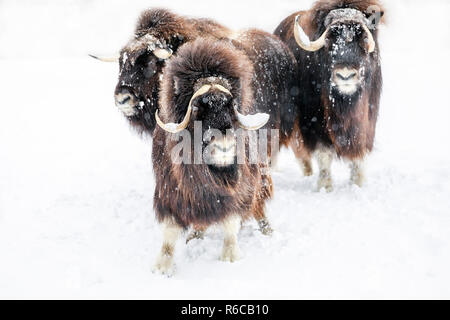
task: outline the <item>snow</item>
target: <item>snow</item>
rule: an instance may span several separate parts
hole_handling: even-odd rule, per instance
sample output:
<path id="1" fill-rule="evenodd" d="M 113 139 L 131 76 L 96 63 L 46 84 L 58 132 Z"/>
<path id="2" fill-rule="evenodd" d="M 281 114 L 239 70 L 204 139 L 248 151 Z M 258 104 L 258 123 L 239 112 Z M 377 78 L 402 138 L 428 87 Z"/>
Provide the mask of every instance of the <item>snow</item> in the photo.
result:
<path id="1" fill-rule="evenodd" d="M 152 210 L 154 182 L 150 159 L 152 142 L 135 135 L 114 105 L 113 93 L 118 71 L 117 66 L 87 58 L 86 53 L 112 53 L 127 41 L 137 12 L 149 1 L 121 4 L 117 1 L 74 2 L 1 1 L 0 6 L 0 87 L 2 91 L 0 129 L 0 298 L 227 298 L 450 298 L 450 154 L 449 101 L 447 97 L 450 45 L 440 39 L 450 39 L 450 26 L 447 19 L 450 3 L 446 1 L 403 1 L 388 2 L 388 23 L 380 35 L 385 83 L 375 150 L 368 163 L 369 185 L 362 189 L 348 185 L 349 171 L 344 162 L 333 163 L 335 190 L 332 194 L 313 192 L 318 176 L 316 168 L 314 177 L 303 178 L 291 150 L 282 152 L 278 171 L 274 172 L 275 197 L 266 208 L 275 231 L 272 237 L 261 236 L 254 221 L 245 225 L 239 236 L 243 259 L 233 264 L 219 262 L 223 235 L 218 228 L 209 229 L 204 240 L 193 240 L 187 246 L 181 238 L 176 251 L 177 274 L 169 279 L 151 273 L 151 268 L 160 248 L 162 236 Z M 174 10 L 193 15 L 211 17 L 235 27 L 258 27 L 270 31 L 288 14 L 310 5 L 311 1 L 283 1 L 274 6 L 270 0 L 230 2 L 212 7 L 202 0 L 193 4 L 177 0 L 169 3 Z M 433 52 L 417 43 L 424 38 L 434 45 Z M 25 20 L 35 21 L 32 28 L 23 24 Z M 64 26 L 56 29 L 50 26 L 50 21 Z M 155 7 L 164 1 L 154 1 Z"/>

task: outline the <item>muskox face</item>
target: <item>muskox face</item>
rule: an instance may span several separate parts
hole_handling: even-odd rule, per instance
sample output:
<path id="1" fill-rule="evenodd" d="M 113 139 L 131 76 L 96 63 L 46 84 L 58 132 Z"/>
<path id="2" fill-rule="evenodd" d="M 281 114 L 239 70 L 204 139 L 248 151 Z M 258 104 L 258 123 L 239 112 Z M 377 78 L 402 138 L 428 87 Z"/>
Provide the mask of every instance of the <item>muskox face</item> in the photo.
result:
<path id="1" fill-rule="evenodd" d="M 233 98 L 228 94 L 219 90 L 213 90 L 196 99 L 193 105 L 193 120 L 201 123 L 204 153 L 206 162 L 212 167 L 221 168 L 231 167 L 236 164 L 236 138 L 234 134 L 239 127 L 233 106 Z"/>
<path id="2" fill-rule="evenodd" d="M 356 94 L 364 83 L 364 78 L 370 62 L 367 44 L 367 35 L 360 24 L 356 23 L 340 23 L 332 26 L 330 28 L 324 49 L 324 59 L 326 59 L 325 67 L 323 71 L 325 74 L 323 79 L 328 79 L 332 90 L 341 95 L 352 95 Z"/>
<path id="3" fill-rule="evenodd" d="M 299 20 L 299 16 L 296 17 L 294 33 L 297 44 L 305 51 L 316 52 L 316 61 L 323 80 L 322 87 L 329 88 L 330 94 L 340 96 L 346 98 L 351 98 L 359 93 L 370 77 L 372 67 L 376 61 L 375 59 L 377 47 L 373 31 L 380 19 L 371 21 L 360 11 L 350 8 L 334 9 L 326 16 L 320 29 L 322 31 L 317 40 L 311 42 L 300 25 Z M 381 17 L 383 13 L 378 12 L 378 16 Z"/>
<path id="4" fill-rule="evenodd" d="M 116 105 L 123 113 L 127 117 L 131 120 L 139 122 L 147 128 L 153 129 L 155 125 L 154 120 L 154 114 L 156 110 L 158 98 L 159 80 L 164 64 L 164 60 L 155 56 L 152 52 L 145 49 L 136 51 L 131 51 L 126 48 L 121 53 L 119 62 L 120 66 L 119 80 L 115 90 L 115 99 Z"/>

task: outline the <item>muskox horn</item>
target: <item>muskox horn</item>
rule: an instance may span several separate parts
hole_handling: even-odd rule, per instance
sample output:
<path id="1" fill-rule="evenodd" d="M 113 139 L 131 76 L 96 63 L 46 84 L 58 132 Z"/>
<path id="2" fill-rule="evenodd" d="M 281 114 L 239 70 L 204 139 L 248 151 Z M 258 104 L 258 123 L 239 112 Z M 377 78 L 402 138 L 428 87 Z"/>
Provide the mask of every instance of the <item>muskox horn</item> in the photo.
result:
<path id="1" fill-rule="evenodd" d="M 235 111 L 239 125 L 242 128 L 248 130 L 257 130 L 264 126 L 268 121 L 270 117 L 268 114 L 263 113 L 259 113 L 252 115 L 244 115 L 238 112 L 236 107 Z M 216 88 L 221 91 L 231 96 L 232 96 L 231 92 L 227 89 L 220 85 L 216 84 L 212 86 L 212 87 Z"/>
<path id="2" fill-rule="evenodd" d="M 373 53 L 375 49 L 376 45 L 375 41 L 371 32 L 367 26 L 368 25 L 363 24 L 363 28 L 366 33 L 367 33 L 368 39 L 368 51 L 369 53 Z"/>
<path id="3" fill-rule="evenodd" d="M 163 49 L 157 48 L 153 50 L 153 54 L 158 58 L 164 60 L 165 60 L 171 57 L 172 55 L 172 51 L 167 49 Z"/>
<path id="4" fill-rule="evenodd" d="M 240 113 L 239 113 L 236 108 L 235 111 L 240 127 L 247 130 L 257 130 L 263 127 L 268 122 L 270 117 L 268 114 L 264 113 L 258 113 L 251 115 L 244 115 Z"/>
<path id="5" fill-rule="evenodd" d="M 103 62 L 118 62 L 120 57 L 119 55 L 115 55 L 110 57 L 102 57 L 89 54 L 89 56 L 95 59 L 99 60 Z"/>
<path id="6" fill-rule="evenodd" d="M 295 19 L 294 34 L 297 44 L 303 49 L 307 51 L 314 52 L 319 50 L 324 47 L 325 43 L 325 41 L 328 31 L 328 27 L 319 39 L 315 41 L 311 42 L 309 38 L 304 31 L 300 25 L 299 20 L 301 15 L 297 15 Z"/>
<path id="7" fill-rule="evenodd" d="M 164 130 L 170 133 L 175 133 L 173 134 L 180 132 L 185 129 L 188 125 L 189 123 L 192 110 L 192 103 L 194 99 L 201 95 L 205 94 L 207 92 L 211 89 L 211 85 L 204 85 L 197 91 L 194 94 L 190 100 L 187 111 L 184 118 L 182 122 L 178 124 L 174 123 L 169 123 L 167 124 L 163 123 L 161 119 L 159 118 L 158 111 L 156 111 L 155 116 L 157 124 Z"/>

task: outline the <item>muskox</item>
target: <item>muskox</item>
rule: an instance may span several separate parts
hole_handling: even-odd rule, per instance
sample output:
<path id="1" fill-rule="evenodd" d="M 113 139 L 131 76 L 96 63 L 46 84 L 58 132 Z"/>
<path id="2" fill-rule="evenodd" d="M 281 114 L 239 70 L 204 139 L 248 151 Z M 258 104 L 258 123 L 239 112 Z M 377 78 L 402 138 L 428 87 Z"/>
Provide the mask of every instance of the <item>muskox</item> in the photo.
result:
<path id="1" fill-rule="evenodd" d="M 155 115 L 158 125 L 154 131 L 152 156 L 156 183 L 154 198 L 154 208 L 158 221 L 163 224 L 163 244 L 154 269 L 164 274 L 171 274 L 175 242 L 181 233 L 191 226 L 206 228 L 214 224 L 222 224 L 225 235 L 221 260 L 233 262 L 240 256 L 237 237 L 241 221 L 253 217 L 264 218 L 265 202 L 272 195 L 272 184 L 267 161 L 249 162 L 249 138 L 242 139 L 242 144 L 236 143 L 239 130 L 256 130 L 262 127 L 281 129 L 281 137 L 293 130 L 280 126 L 282 116 L 291 120 L 295 107 L 296 94 L 291 95 L 290 82 L 295 80 L 295 60 L 287 47 L 275 36 L 254 30 L 237 34 L 234 39 L 219 41 L 208 39 L 198 39 L 182 46 L 175 57 L 171 58 L 164 69 L 160 95 L 160 109 Z M 189 154 L 194 154 L 199 146 L 208 161 L 195 163 L 173 162 L 173 151 L 179 143 L 177 135 L 193 136 L 200 122 L 201 137 L 198 145 L 189 144 Z M 211 139 L 210 130 L 215 130 L 216 134 Z M 243 156 L 239 162 L 239 155 Z"/>
<path id="2" fill-rule="evenodd" d="M 302 11 L 292 14 L 281 23 L 275 32 L 289 47 L 295 55 L 298 65 L 298 85 L 301 93 L 300 108 L 296 121 L 301 134 L 298 138 L 304 146 L 307 154 L 305 161 L 308 162 L 308 155 L 317 152 L 320 172 L 318 187 L 332 191 L 332 182 L 330 168 L 334 154 L 351 162 L 351 181 L 360 187 L 364 182 L 364 159 L 373 149 L 374 139 L 382 85 L 382 76 L 380 60 L 380 54 L 377 37 L 377 28 L 385 12 L 378 0 L 318 0 L 309 11 Z"/>
<path id="3" fill-rule="evenodd" d="M 200 37 L 212 37 L 218 39 L 226 37 L 231 33 L 229 29 L 209 19 L 195 19 L 183 17 L 164 9 L 151 9 L 143 12 L 138 20 L 133 38 L 122 49 L 118 58 L 120 70 L 118 83 L 115 89 L 115 103 L 137 132 L 141 133 L 145 132 L 151 135 L 155 127 L 155 119 L 154 114 L 158 107 L 159 83 L 165 62 L 173 55 L 182 44 Z M 104 61 L 116 61 L 117 58 L 98 58 Z"/>

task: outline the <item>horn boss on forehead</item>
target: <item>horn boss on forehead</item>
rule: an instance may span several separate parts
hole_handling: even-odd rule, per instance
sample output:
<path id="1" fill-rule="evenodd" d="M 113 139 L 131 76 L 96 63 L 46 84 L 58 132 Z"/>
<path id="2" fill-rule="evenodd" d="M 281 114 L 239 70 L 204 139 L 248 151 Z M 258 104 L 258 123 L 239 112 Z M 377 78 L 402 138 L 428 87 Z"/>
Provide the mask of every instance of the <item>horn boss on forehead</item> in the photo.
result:
<path id="1" fill-rule="evenodd" d="M 198 90 L 194 94 L 190 100 L 185 116 L 182 122 L 178 124 L 174 123 L 164 123 L 160 118 L 157 111 L 155 115 L 157 124 L 164 130 L 170 133 L 177 133 L 183 130 L 187 127 L 189 123 L 192 110 L 192 104 L 195 99 L 213 89 L 217 89 L 220 91 L 232 96 L 231 92 L 227 89 L 220 85 L 216 84 L 210 85 L 204 85 Z M 234 110 L 236 114 L 239 124 L 241 127 L 247 130 L 257 130 L 263 127 L 268 121 L 270 116 L 264 113 L 258 113 L 254 115 L 243 115 L 235 108 Z"/>
<path id="2" fill-rule="evenodd" d="M 325 19 L 324 24 L 326 28 L 320 38 L 315 41 L 311 42 L 308 36 L 300 25 L 300 15 L 295 16 L 294 29 L 294 34 L 297 44 L 303 49 L 307 51 L 314 52 L 319 50 L 325 47 L 327 35 L 331 26 L 340 23 L 356 22 L 361 25 L 368 38 L 367 43 L 368 52 L 373 53 L 376 45 L 372 34 L 368 27 L 369 23 L 368 19 L 358 10 L 349 8 L 344 9 L 337 9 L 330 12 Z"/>

